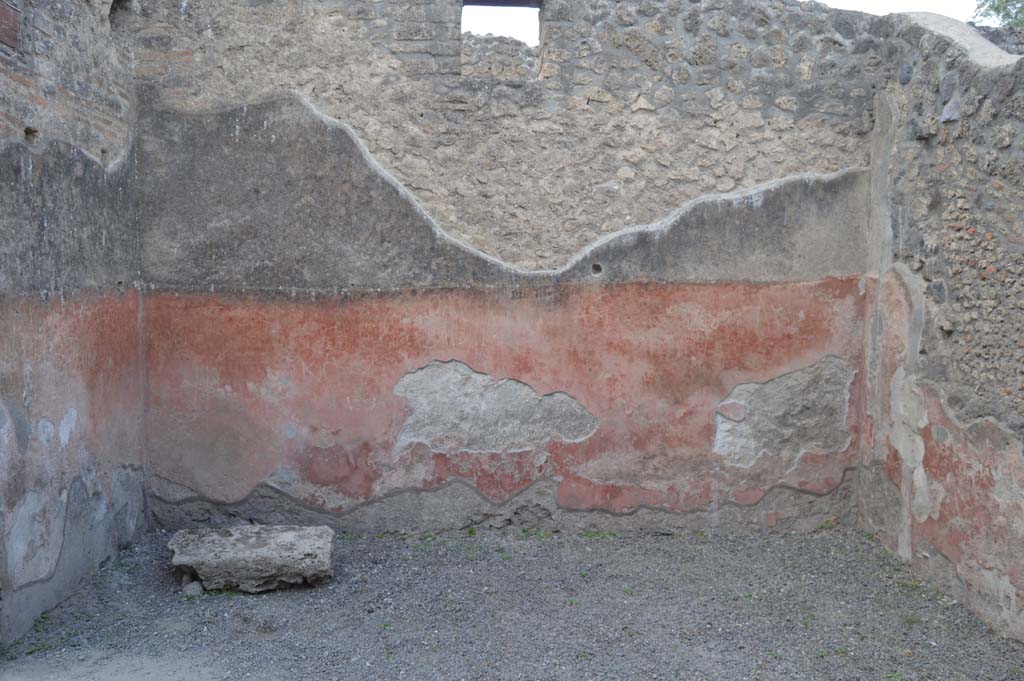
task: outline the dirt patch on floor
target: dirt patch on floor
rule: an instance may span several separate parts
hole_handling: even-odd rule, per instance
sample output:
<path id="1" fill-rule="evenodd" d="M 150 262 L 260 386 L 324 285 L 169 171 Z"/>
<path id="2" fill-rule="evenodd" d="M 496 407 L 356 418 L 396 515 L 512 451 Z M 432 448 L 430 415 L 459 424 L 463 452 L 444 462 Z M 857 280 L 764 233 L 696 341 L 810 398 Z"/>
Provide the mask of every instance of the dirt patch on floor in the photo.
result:
<path id="1" fill-rule="evenodd" d="M 335 579 L 323 586 L 250 596 L 228 592 L 184 597 L 168 567 L 167 534 L 151 534 L 39 623 L 33 632 L 6 652 L 0 670 L 4 681 L 112 679 L 623 679 L 847 679 L 972 681 L 1024 679 L 1024 647 L 996 636 L 958 604 L 911 575 L 885 551 L 858 533 L 835 529 L 804 535 L 548 533 L 532 529 L 409 537 L 337 538 Z"/>

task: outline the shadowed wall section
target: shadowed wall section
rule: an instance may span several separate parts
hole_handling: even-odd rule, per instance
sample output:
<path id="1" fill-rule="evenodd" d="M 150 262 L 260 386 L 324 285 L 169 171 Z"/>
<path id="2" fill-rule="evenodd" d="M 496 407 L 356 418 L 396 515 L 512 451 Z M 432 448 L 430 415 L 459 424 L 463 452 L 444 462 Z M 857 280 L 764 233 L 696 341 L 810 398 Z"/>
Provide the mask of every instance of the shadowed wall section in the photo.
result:
<path id="1" fill-rule="evenodd" d="M 33 147 L 18 143 L 0 148 L 0 263 L 0 641 L 24 634 L 38 615 L 59 603 L 144 526 L 142 433 L 141 294 L 131 286 L 138 274 L 139 241 L 131 180 L 133 161 L 130 155 L 105 168 L 100 162 L 67 144 L 54 141 Z"/>
<path id="2" fill-rule="evenodd" d="M 138 293 L 124 295 L 82 294 L 69 301 L 44 301 L 29 296 L 0 300 L 0 420 L 0 517 L 3 521 L 4 595 L 0 625 L 6 638 L 25 632 L 37 615 L 56 605 L 120 546 L 127 545 L 144 524 L 141 455 L 142 405 Z"/>

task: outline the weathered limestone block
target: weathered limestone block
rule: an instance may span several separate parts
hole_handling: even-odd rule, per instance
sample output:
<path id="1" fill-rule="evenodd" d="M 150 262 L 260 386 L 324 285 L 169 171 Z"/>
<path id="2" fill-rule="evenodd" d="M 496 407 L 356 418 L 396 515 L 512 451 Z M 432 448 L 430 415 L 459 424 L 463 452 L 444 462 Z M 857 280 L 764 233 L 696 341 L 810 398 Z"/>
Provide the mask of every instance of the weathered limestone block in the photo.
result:
<path id="1" fill-rule="evenodd" d="M 332 553 L 334 533 L 329 527 L 267 526 L 256 525 L 222 529 L 182 530 L 177 532 L 167 546 L 174 552 L 172 563 L 175 567 L 194 571 L 206 590 L 229 588 L 254 593 L 305 583 L 314 584 L 333 576 Z"/>

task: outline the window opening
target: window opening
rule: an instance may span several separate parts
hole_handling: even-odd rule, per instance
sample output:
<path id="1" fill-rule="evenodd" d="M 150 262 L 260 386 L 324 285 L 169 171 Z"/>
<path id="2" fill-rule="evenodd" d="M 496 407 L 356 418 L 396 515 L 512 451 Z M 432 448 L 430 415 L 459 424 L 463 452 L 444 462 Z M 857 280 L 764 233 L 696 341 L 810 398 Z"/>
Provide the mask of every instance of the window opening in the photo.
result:
<path id="1" fill-rule="evenodd" d="M 484 36 L 489 35 L 514 38 L 532 47 L 538 47 L 540 42 L 540 3 L 526 0 L 512 0 L 508 1 L 498 0 L 466 0 L 463 7 L 462 20 L 462 31 Z"/>

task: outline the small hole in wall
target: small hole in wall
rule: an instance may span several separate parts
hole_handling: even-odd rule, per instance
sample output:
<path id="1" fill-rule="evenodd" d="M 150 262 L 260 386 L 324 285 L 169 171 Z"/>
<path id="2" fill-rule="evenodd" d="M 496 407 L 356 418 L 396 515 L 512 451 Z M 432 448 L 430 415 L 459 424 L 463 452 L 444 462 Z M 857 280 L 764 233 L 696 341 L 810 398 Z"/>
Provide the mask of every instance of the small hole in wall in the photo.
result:
<path id="1" fill-rule="evenodd" d="M 117 281 L 117 289 L 119 294 L 122 295 L 124 294 L 126 289 L 124 281 Z"/>
<path id="2" fill-rule="evenodd" d="M 36 141 L 39 136 L 39 132 L 36 128 L 32 127 L 26 127 L 24 130 L 24 138 L 27 142 L 31 143 Z"/>
<path id="3" fill-rule="evenodd" d="M 538 47 L 540 43 L 540 3 L 527 0 L 465 0 L 463 8 L 461 29 L 463 33 L 471 33 L 482 36 L 489 35 L 513 38 L 533 47 Z"/>
<path id="4" fill-rule="evenodd" d="M 109 153 L 107 148 L 101 148 L 100 150 L 101 162 L 105 163 L 107 162 Z"/>
<path id="5" fill-rule="evenodd" d="M 600 275 L 603 271 L 603 266 L 599 263 L 592 263 L 592 273 L 596 276 Z"/>
<path id="6" fill-rule="evenodd" d="M 132 0 L 113 0 L 109 10 L 108 19 L 110 26 L 112 30 L 118 30 L 122 28 L 126 25 L 126 21 L 132 10 Z"/>

